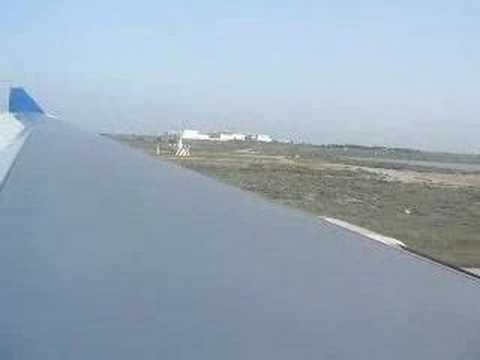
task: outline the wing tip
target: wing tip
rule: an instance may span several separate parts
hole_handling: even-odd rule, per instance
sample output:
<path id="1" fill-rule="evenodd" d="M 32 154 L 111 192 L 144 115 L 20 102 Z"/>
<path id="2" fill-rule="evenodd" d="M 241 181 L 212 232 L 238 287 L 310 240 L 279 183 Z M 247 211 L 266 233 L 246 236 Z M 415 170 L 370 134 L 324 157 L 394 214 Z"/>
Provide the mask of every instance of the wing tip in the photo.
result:
<path id="1" fill-rule="evenodd" d="M 11 87 L 9 95 L 9 113 L 29 113 L 44 114 L 44 111 L 41 107 L 27 92 L 23 87 Z"/>

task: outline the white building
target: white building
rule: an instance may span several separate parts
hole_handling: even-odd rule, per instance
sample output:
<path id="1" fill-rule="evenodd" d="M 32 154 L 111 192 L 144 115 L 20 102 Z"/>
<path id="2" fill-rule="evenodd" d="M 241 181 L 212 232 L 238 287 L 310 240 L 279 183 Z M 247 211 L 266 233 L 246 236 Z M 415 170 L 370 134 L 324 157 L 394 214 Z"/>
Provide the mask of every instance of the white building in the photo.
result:
<path id="1" fill-rule="evenodd" d="M 270 135 L 260 134 L 249 134 L 246 139 L 249 141 L 260 142 L 266 142 L 268 143 L 273 141 L 272 137 Z"/>
<path id="2" fill-rule="evenodd" d="M 187 129 L 183 131 L 183 135 L 182 137 L 183 139 L 196 140 L 210 140 L 210 135 L 201 133 L 197 130 L 193 130 Z"/>
<path id="3" fill-rule="evenodd" d="M 202 133 L 198 130 L 186 129 L 182 131 L 182 138 L 188 140 L 201 140 L 224 141 L 243 141 L 250 140 L 248 141 L 269 142 L 274 141 L 270 135 L 262 134 L 253 134 L 247 135 L 242 133 L 226 132 L 215 132 L 207 134 L 208 133 Z"/>
<path id="4" fill-rule="evenodd" d="M 219 136 L 218 140 L 221 141 L 234 141 L 232 140 L 240 141 L 244 141 L 246 140 L 246 136 L 245 134 L 237 133 L 220 133 Z"/>
<path id="5" fill-rule="evenodd" d="M 272 137 L 269 135 L 261 134 L 257 134 L 256 137 L 256 141 L 262 142 L 266 142 L 268 143 L 273 141 Z"/>

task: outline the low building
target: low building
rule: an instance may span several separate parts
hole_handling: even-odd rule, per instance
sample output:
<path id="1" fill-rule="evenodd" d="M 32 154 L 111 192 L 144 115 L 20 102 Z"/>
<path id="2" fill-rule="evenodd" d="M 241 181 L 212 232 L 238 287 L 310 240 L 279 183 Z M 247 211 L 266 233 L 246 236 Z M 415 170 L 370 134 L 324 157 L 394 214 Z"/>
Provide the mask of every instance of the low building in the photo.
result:
<path id="1" fill-rule="evenodd" d="M 256 141 L 262 142 L 266 142 L 268 143 L 273 141 L 272 137 L 269 135 L 261 134 L 257 134 L 256 137 Z"/>
<path id="2" fill-rule="evenodd" d="M 251 134 L 246 137 L 246 140 L 250 141 L 263 142 L 272 142 L 273 140 L 271 136 L 263 134 Z"/>
<path id="3" fill-rule="evenodd" d="M 237 133 L 220 133 L 219 136 L 218 140 L 223 141 L 244 141 L 246 140 L 246 136 L 245 134 Z"/>
<path id="4" fill-rule="evenodd" d="M 247 134 L 231 132 L 222 132 L 202 133 L 198 130 L 187 129 L 182 131 L 182 138 L 188 140 L 200 140 L 223 141 L 247 141 L 268 142 L 266 143 L 274 141 L 270 135 L 262 134 Z"/>
<path id="5" fill-rule="evenodd" d="M 183 131 L 182 139 L 195 140 L 210 140 L 210 135 L 201 133 L 197 130 L 193 130 L 187 129 Z"/>

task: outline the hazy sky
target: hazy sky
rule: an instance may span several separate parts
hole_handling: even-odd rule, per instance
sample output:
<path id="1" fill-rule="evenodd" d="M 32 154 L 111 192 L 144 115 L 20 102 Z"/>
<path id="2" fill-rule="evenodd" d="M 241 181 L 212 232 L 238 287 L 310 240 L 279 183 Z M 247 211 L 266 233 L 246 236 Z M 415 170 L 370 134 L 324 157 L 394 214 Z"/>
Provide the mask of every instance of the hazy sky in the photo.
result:
<path id="1" fill-rule="evenodd" d="M 26 86 L 51 111 L 70 121 L 97 131 L 159 132 L 183 126 L 202 129 L 226 129 L 264 132 L 283 138 L 302 139 L 318 143 L 355 143 L 403 146 L 460 151 L 480 151 L 480 2 L 476 0 L 356 1 L 352 0 L 240 1 L 215 0 L 195 1 L 91 1 L 39 1 L 3 0 L 1 6 L 0 29 L 0 79 Z"/>

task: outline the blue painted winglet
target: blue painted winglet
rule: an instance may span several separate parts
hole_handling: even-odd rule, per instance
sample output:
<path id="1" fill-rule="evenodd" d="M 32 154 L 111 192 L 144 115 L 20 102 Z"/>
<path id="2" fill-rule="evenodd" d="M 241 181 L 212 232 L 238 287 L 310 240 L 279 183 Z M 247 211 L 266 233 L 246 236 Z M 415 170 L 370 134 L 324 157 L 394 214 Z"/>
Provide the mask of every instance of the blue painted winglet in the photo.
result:
<path id="1" fill-rule="evenodd" d="M 44 114 L 43 110 L 36 102 L 23 88 L 19 87 L 14 87 L 10 89 L 9 102 L 9 113 L 31 113 Z"/>

